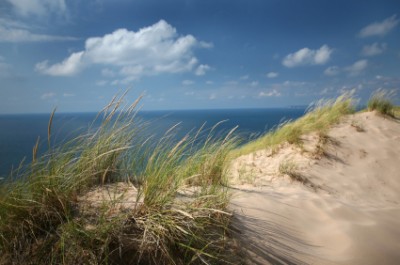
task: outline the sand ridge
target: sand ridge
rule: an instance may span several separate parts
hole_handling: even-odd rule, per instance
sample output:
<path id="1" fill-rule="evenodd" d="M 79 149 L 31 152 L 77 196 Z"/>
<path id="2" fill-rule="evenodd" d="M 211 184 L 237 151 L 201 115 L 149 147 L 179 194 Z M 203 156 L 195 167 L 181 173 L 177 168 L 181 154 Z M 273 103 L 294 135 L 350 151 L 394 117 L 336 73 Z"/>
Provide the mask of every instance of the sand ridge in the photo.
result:
<path id="1" fill-rule="evenodd" d="M 374 112 L 364 112 L 347 116 L 338 124 L 329 130 L 326 144 L 320 149 L 316 135 L 303 136 L 305 143 L 302 149 L 289 145 L 285 145 L 274 153 L 264 150 L 238 158 L 231 164 L 229 172 L 233 187 L 231 209 L 236 212 L 234 222 L 243 247 L 249 255 L 248 263 L 261 264 L 400 264 L 400 258 L 400 153 L 400 121 L 380 116 Z M 296 171 L 307 179 L 313 185 L 305 185 L 282 174 L 279 169 L 279 165 L 288 161 L 296 165 Z"/>

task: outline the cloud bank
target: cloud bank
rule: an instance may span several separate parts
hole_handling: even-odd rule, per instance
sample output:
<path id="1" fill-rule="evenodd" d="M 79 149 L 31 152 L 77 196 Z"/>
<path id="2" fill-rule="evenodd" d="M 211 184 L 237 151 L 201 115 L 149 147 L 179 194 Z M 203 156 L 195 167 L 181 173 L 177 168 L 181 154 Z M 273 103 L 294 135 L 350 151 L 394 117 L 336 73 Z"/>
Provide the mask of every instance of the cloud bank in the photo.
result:
<path id="1" fill-rule="evenodd" d="M 110 67 L 117 71 L 119 76 L 124 78 L 129 81 L 137 79 L 144 75 L 154 75 L 162 73 L 172 73 L 187 72 L 196 69 L 195 73 L 198 75 L 204 75 L 209 68 L 209 65 L 201 65 L 196 68 L 198 61 L 194 54 L 194 48 L 208 48 L 212 45 L 204 45 L 204 42 L 199 42 L 193 35 L 178 36 L 176 29 L 163 20 L 161 20 L 155 24 L 141 29 L 136 32 L 125 29 L 118 29 L 111 33 L 100 37 L 93 37 L 86 40 L 84 50 L 72 54 L 62 62 L 50 65 L 48 61 L 44 61 L 36 64 L 36 70 L 44 74 L 56 76 L 69 76 L 74 75 L 82 71 L 83 69 L 92 65 L 100 65 Z"/>
<path id="2" fill-rule="evenodd" d="M 306 47 L 301 49 L 294 53 L 289 54 L 283 59 L 282 64 L 287 67 L 290 68 L 305 65 L 322 65 L 328 62 L 330 58 L 333 51 L 333 49 L 331 49 L 326 45 L 322 45 L 319 49 L 315 50 L 310 49 Z"/>

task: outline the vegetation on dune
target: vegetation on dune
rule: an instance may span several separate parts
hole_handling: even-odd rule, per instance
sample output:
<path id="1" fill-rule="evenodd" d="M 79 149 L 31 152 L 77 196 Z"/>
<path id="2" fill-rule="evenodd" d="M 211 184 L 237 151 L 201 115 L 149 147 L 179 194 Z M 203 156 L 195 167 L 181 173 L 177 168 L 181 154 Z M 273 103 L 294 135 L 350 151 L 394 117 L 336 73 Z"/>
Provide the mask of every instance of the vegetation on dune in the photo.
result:
<path id="1" fill-rule="evenodd" d="M 379 113 L 383 115 L 386 115 L 391 117 L 395 117 L 397 112 L 397 109 L 393 104 L 390 99 L 391 98 L 391 94 L 386 91 L 380 90 L 378 90 L 378 91 L 374 93 L 368 102 L 367 107 L 368 105 L 368 110 L 372 111 L 375 110 Z"/>
<path id="2" fill-rule="evenodd" d="M 232 157 L 236 157 L 254 152 L 258 150 L 277 147 L 284 142 L 301 146 L 302 142 L 301 136 L 308 133 L 316 132 L 320 135 L 324 135 L 331 125 L 339 122 L 340 118 L 347 114 L 353 113 L 354 111 L 353 101 L 350 95 L 346 94 L 339 97 L 335 100 L 321 100 L 309 108 L 308 112 L 302 117 L 294 121 L 289 121 L 281 124 L 275 129 L 261 137 L 235 150 L 231 153 Z"/>
<path id="3" fill-rule="evenodd" d="M 48 129 L 48 153 L 38 158 L 39 141 L 34 147 L 32 162 L 13 171 L 9 179 L 4 181 L 0 187 L 0 264 L 62 264 L 209 264 L 238 263 L 237 250 L 229 238 L 231 214 L 226 210 L 229 200 L 225 170 L 228 162 L 236 157 L 266 148 L 278 148 L 283 142 L 302 146 L 302 135 L 313 132 L 317 133 L 320 142 L 316 152 L 324 153 L 323 145 L 330 140 L 326 132 L 345 115 L 354 112 L 353 99 L 347 94 L 333 100 L 316 102 L 304 116 L 294 121 L 285 122 L 270 132 L 256 140 L 237 148 L 237 141 L 231 130 L 224 138 L 214 138 L 217 125 L 207 131 L 202 129 L 177 141 L 174 126 L 159 139 L 147 134 L 152 124 L 138 121 L 136 107 L 140 99 L 128 106 L 123 106 L 124 95 L 115 98 L 95 117 L 100 124 L 89 128 L 88 132 L 58 146 L 52 146 L 51 136 L 53 113 L 50 118 Z M 396 109 L 387 98 L 387 94 L 375 93 L 368 104 L 369 110 L 376 110 L 383 114 L 396 116 Z M 315 187 L 298 170 L 292 161 L 284 161 L 279 166 L 279 173 L 310 186 Z M 109 199 L 95 202 L 81 199 L 92 192 L 109 192 L 108 187 L 118 188 L 121 183 L 134 193 L 122 191 L 117 194 L 109 194 Z M 361 131 L 363 127 L 353 120 L 352 126 Z M 124 206 L 127 201 L 134 201 L 132 205 Z"/>
<path id="4" fill-rule="evenodd" d="M 149 124 L 136 121 L 135 104 L 122 108 L 122 98 L 115 98 L 98 116 L 102 125 L 88 129 L 89 133 L 80 136 L 57 147 L 51 146 L 51 118 L 49 123 L 48 152 L 44 157 L 35 157 L 39 146 L 34 146 L 32 163 L 13 172 L 13 176 L 0 186 L 0 264 L 24 264 L 28 262 L 35 264 L 191 264 L 228 263 L 231 258 L 227 237 L 230 214 L 225 211 L 228 201 L 225 174 L 223 165 L 229 153 L 235 145 L 235 140 L 229 132 L 225 139 L 217 140 L 212 137 L 213 129 L 207 133 L 200 131 L 193 136 L 187 136 L 177 142 L 173 141 L 173 128 L 157 141 L 143 133 Z M 102 202 L 94 211 L 84 211 L 79 198 L 94 189 L 117 183 L 124 182 L 136 190 L 135 207 L 115 208 L 116 204 L 129 198 L 121 197 Z M 190 190 L 190 196 L 179 195 L 182 190 Z"/>

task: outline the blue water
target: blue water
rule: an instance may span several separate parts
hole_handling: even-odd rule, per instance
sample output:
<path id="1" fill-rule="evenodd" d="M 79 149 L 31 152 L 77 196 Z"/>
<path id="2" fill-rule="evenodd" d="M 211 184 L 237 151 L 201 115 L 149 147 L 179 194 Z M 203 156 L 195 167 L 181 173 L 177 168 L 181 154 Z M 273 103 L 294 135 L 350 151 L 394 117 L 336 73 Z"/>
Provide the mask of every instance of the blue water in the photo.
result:
<path id="1" fill-rule="evenodd" d="M 298 118 L 304 114 L 305 109 L 287 108 L 274 109 L 201 110 L 169 111 L 143 111 L 139 113 L 138 117 L 144 121 L 152 121 L 151 129 L 155 135 L 161 135 L 174 125 L 179 123 L 177 137 L 181 137 L 190 131 L 198 129 L 205 123 L 208 128 L 221 121 L 226 121 L 217 127 L 217 131 L 228 131 L 238 125 L 239 127 L 236 132 L 244 142 L 253 139 L 257 136 L 261 135 L 285 120 Z M 49 114 L 27 114 L 25 115 L 0 115 L 0 176 L 8 175 L 13 167 L 17 167 L 24 158 L 26 162 L 30 162 L 32 158 L 32 148 L 40 136 L 41 150 L 45 152 L 47 139 L 47 127 L 49 118 Z M 97 114 L 93 113 L 56 114 L 53 119 L 52 140 L 56 142 L 60 142 L 77 135 L 77 133 L 84 131 L 91 123 Z"/>

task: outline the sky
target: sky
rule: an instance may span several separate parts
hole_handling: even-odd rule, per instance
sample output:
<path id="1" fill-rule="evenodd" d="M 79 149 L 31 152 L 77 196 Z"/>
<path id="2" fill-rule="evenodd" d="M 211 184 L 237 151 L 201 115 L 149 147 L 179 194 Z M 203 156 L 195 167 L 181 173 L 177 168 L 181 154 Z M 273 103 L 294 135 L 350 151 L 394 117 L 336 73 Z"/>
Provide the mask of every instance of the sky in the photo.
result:
<path id="1" fill-rule="evenodd" d="M 132 102 L 142 94 L 142 108 L 146 110 L 200 109 L 261 108 L 307 105 L 321 98 L 334 98 L 346 92 L 353 93 L 362 105 L 378 89 L 389 91 L 394 102 L 400 105 L 400 0 L 158 0 L 0 0 L 0 114 L 15 113 L 49 113 L 55 107 L 61 112 L 79 112 L 98 111 L 108 103 L 114 95 L 128 90 L 126 102 Z"/>

